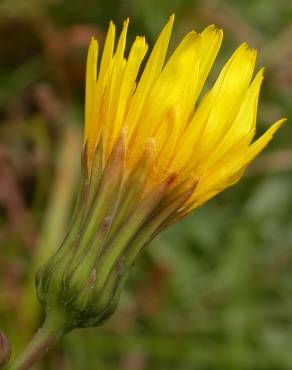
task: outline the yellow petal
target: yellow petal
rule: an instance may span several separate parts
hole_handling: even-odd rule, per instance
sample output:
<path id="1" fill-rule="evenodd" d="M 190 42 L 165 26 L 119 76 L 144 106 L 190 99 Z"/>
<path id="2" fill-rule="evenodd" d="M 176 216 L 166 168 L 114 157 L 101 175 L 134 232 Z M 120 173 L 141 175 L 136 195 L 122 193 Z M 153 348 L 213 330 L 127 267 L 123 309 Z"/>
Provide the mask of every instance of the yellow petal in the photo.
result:
<path id="1" fill-rule="evenodd" d="M 266 146 L 272 138 L 275 133 L 281 126 L 286 119 L 281 119 L 275 123 L 258 139 L 247 148 L 243 151 L 238 153 L 237 156 L 230 157 L 228 161 L 222 161 L 222 163 L 217 163 L 215 167 L 211 168 L 200 176 L 200 181 L 196 189 L 196 196 L 199 197 L 211 191 L 217 190 L 221 191 L 235 182 L 234 176 L 243 168 L 245 168 Z M 237 182 L 240 177 L 236 178 Z"/>
<path id="2" fill-rule="evenodd" d="M 103 135 L 105 150 L 106 157 L 108 157 L 110 153 L 114 143 L 118 135 L 114 135 L 114 130 L 115 118 L 117 109 L 119 102 L 119 98 L 126 65 L 126 60 L 124 59 L 124 55 L 126 43 L 127 32 L 129 23 L 129 19 L 125 20 L 123 26 L 123 27 L 118 43 L 117 47 L 116 52 L 113 59 L 113 65 L 111 74 L 110 79 L 108 83 L 106 94 L 106 100 L 103 102 L 104 106 L 103 125 Z"/>
<path id="3" fill-rule="evenodd" d="M 198 66 L 196 63 L 196 44 L 197 34 L 191 31 L 182 41 L 165 66 L 147 97 L 137 129 L 131 143 L 131 148 L 136 152 L 142 147 L 144 142 L 150 137 L 156 137 L 156 133 L 162 123 L 172 125 L 169 128 L 173 137 L 177 140 L 181 131 L 183 130 L 187 122 L 189 112 L 194 104 L 193 99 L 193 95 L 196 91 L 196 83 L 198 72 Z M 157 150 L 160 151 L 158 145 L 162 145 L 168 140 L 167 136 L 157 138 Z M 167 118 L 175 116 L 175 120 Z M 147 117 L 147 122 L 144 121 Z"/>
<path id="4" fill-rule="evenodd" d="M 115 38 L 115 26 L 112 21 L 110 23 L 107 35 L 104 46 L 99 72 L 97 87 L 99 93 L 98 98 L 101 99 L 103 94 L 104 88 L 109 76 L 111 67 L 114 48 Z"/>
<path id="5" fill-rule="evenodd" d="M 93 127 L 92 127 L 94 120 L 94 102 L 96 91 L 95 87 L 97 78 L 97 72 L 98 50 L 98 43 L 96 39 L 92 38 L 88 51 L 87 59 L 86 72 L 86 81 L 85 104 L 85 134 L 84 141 L 86 142 L 93 137 Z"/>
<path id="6" fill-rule="evenodd" d="M 142 74 L 141 78 L 139 82 L 135 93 L 132 100 L 126 120 L 129 132 L 129 136 L 131 136 L 134 129 L 140 116 L 145 100 L 150 89 L 153 85 L 161 71 L 162 70 L 166 55 L 170 38 L 174 20 L 174 16 L 171 16 L 167 24 L 166 24 L 157 40 Z"/>
<path id="7" fill-rule="evenodd" d="M 198 57 L 200 65 L 200 70 L 198 84 L 198 94 L 199 94 L 204 84 L 212 66 L 220 48 L 222 42 L 223 36 L 223 30 L 216 28 L 213 24 L 204 29 L 202 33 L 200 33 L 198 40 Z"/>
<path id="8" fill-rule="evenodd" d="M 211 157 L 206 162 L 206 166 L 211 166 L 220 160 L 224 156 L 233 156 L 240 152 L 249 145 L 254 135 L 257 113 L 257 108 L 260 88 L 263 78 L 263 69 L 261 69 L 250 86 L 244 98 L 238 113 L 234 121 L 221 142 L 213 152 Z"/>
<path id="9" fill-rule="evenodd" d="M 223 139 L 239 110 L 243 97 L 247 90 L 251 80 L 256 58 L 256 51 L 251 49 L 244 43 L 235 52 L 224 67 L 217 80 L 214 86 L 204 97 L 195 112 L 188 126 L 180 140 L 180 145 L 181 151 L 176 159 L 177 164 L 181 166 L 188 162 L 192 167 L 210 156 Z"/>
<path id="10" fill-rule="evenodd" d="M 111 75 L 111 71 L 113 63 L 113 55 L 115 39 L 115 26 L 111 21 L 109 27 L 105 42 L 102 56 L 99 70 L 98 79 L 96 85 L 96 96 L 93 115 L 92 121 L 93 119 L 94 130 L 93 135 L 95 139 L 95 145 L 98 143 L 100 134 L 102 128 L 103 122 L 101 115 L 101 111 L 103 107 L 103 101 L 106 87 Z"/>
<path id="11" fill-rule="evenodd" d="M 113 117 L 113 128 L 111 133 L 114 137 L 114 141 L 118 135 L 126 116 L 129 100 L 131 98 L 136 85 L 136 80 L 142 61 L 145 56 L 148 47 L 146 43 L 145 38 L 141 37 L 137 37 L 130 51 L 129 57 L 126 64 L 119 91 L 119 95 L 116 99 L 115 105 L 115 117 Z"/>

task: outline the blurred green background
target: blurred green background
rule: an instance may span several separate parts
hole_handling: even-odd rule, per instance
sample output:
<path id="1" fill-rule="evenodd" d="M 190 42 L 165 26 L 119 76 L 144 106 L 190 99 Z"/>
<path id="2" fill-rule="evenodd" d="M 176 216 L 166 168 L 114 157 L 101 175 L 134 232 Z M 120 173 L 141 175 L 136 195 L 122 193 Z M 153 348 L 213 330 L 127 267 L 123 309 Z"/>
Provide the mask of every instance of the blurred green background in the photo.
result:
<path id="1" fill-rule="evenodd" d="M 38 265 L 57 247 L 65 232 L 70 217 L 78 180 L 83 117 L 84 73 L 87 46 L 91 36 L 96 34 L 102 45 L 108 23 L 112 19 L 120 25 L 125 17 L 131 17 L 130 40 L 137 34 L 145 34 L 151 46 L 170 14 L 177 13 L 171 48 L 175 46 L 183 34 L 191 29 L 201 30 L 208 24 L 215 23 L 225 30 L 224 43 L 209 81 L 213 81 L 221 67 L 238 44 L 245 41 L 259 50 L 258 66 L 266 65 L 266 74 L 259 111 L 258 132 L 262 132 L 279 117 L 292 117 L 292 0 L 120 0 L 0 0 L 0 321 L 0 327 L 10 339 L 15 353 L 24 345 L 42 320 L 42 313 L 35 297 L 33 275 Z M 152 243 L 133 270 L 117 312 L 102 328 L 75 331 L 62 340 L 34 369 L 91 370 L 243 370 L 292 370 L 292 128 L 289 122 L 280 131 L 269 147 L 252 165 L 242 181 L 163 234 Z"/>

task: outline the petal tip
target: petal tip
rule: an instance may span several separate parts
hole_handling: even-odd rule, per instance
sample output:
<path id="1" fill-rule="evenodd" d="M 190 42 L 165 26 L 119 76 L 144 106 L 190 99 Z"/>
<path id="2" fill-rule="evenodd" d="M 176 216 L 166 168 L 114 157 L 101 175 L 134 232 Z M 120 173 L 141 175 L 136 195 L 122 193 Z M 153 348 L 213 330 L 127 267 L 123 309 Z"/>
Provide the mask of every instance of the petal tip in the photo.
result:
<path id="1" fill-rule="evenodd" d="M 175 13 L 171 14 L 171 16 L 169 18 L 169 22 L 173 23 L 175 19 Z"/>

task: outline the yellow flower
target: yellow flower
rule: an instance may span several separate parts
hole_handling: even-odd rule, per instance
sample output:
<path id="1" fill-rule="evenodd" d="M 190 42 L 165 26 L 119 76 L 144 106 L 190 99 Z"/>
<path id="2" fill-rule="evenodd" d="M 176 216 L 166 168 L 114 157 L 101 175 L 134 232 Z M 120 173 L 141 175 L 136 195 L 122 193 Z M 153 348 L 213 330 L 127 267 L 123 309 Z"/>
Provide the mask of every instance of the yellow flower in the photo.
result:
<path id="1" fill-rule="evenodd" d="M 201 92 L 221 45 L 223 32 L 214 26 L 209 26 L 201 33 L 191 32 L 187 34 L 167 61 L 166 56 L 174 19 L 172 15 L 161 33 L 142 71 L 141 64 L 147 53 L 147 45 L 144 37 L 137 37 L 132 46 L 128 56 L 125 56 L 126 37 L 129 21 L 125 21 L 115 49 L 115 26 L 111 21 L 99 67 L 98 66 L 98 42 L 92 38 L 88 54 L 86 81 L 85 143 L 87 143 L 87 152 L 89 171 L 92 164 L 94 153 L 98 143 L 103 142 L 103 168 L 107 162 L 114 145 L 122 130 L 126 133 L 126 148 L 125 171 L 126 175 L 132 170 L 143 154 L 146 146 L 152 146 L 154 152 L 147 176 L 146 192 L 151 190 L 173 173 L 177 175 L 172 187 L 182 191 L 196 183 L 196 187 L 183 208 L 179 211 L 177 217 L 182 216 L 199 206 L 218 193 L 237 182 L 243 174 L 246 167 L 268 143 L 283 121 L 278 121 L 260 138 L 252 143 L 255 133 L 258 97 L 263 76 L 262 68 L 253 79 L 256 56 L 256 51 L 243 44 L 236 50 L 224 67 L 213 87 L 200 98 Z"/>
<path id="2" fill-rule="evenodd" d="M 262 68 L 253 79 L 256 56 L 256 52 L 243 43 L 235 52 L 224 67 L 213 87 L 202 96 L 202 90 L 222 42 L 222 31 L 211 25 L 199 34 L 193 31 L 185 36 L 169 59 L 165 61 L 174 19 L 173 15 L 162 31 L 142 71 L 141 65 L 147 52 L 147 45 L 144 37 L 137 37 L 132 46 L 129 55 L 125 57 L 126 38 L 129 21 L 125 21 L 115 49 L 115 25 L 110 23 L 100 63 L 98 63 L 98 43 L 94 38 L 89 46 L 86 77 L 86 102 L 84 148 L 82 155 L 82 172 L 80 189 L 70 228 L 60 247 L 39 269 L 36 275 L 37 296 L 45 311 L 46 318 L 43 325 L 27 348 L 12 364 L 9 369 L 26 369 L 63 335 L 75 328 L 98 326 L 104 323 L 116 310 L 123 287 L 131 268 L 143 249 L 159 232 L 240 179 L 246 167 L 268 143 L 283 121 L 278 121 L 254 142 L 258 98 L 263 75 Z M 2 341 L 4 351 L 0 363 L 6 362 L 9 355 L 9 346 Z"/>
<path id="3" fill-rule="evenodd" d="M 175 222 L 222 190 L 238 181 L 248 164 L 267 144 L 284 120 L 277 122 L 262 136 L 252 143 L 255 132 L 258 97 L 263 74 L 261 69 L 252 81 L 256 52 L 244 44 L 238 48 L 223 69 L 213 87 L 201 98 L 201 92 L 221 44 L 222 32 L 213 26 L 207 27 L 200 35 L 193 31 L 186 35 L 167 62 L 165 60 L 173 22 L 173 15 L 161 33 L 142 72 L 140 67 L 147 50 L 145 39 L 139 36 L 134 43 L 127 58 L 124 56 L 128 21 L 126 21 L 114 52 L 115 26 L 110 24 L 98 72 L 98 42 L 92 39 L 88 55 L 86 82 L 85 142 L 83 154 L 81 184 L 76 210 L 69 232 L 59 249 L 39 270 L 36 278 L 38 298 L 44 307 L 49 320 L 57 321 L 65 333 L 76 327 L 96 326 L 108 319 L 116 309 L 124 283 L 133 264 L 143 249 L 162 229 Z"/>
<path id="4" fill-rule="evenodd" d="M 128 19 L 125 23 L 115 49 L 115 25 L 110 23 L 100 63 L 98 63 L 98 43 L 94 38 L 89 46 L 86 77 L 86 101 L 84 147 L 82 155 L 82 172 L 80 188 L 70 228 L 60 247 L 38 270 L 36 276 L 37 296 L 45 311 L 45 322 L 27 348 L 9 366 L 10 370 L 27 369 L 39 358 L 62 336 L 74 329 L 102 325 L 115 312 L 125 282 L 134 263 L 144 248 L 159 232 L 240 179 L 247 166 L 269 142 L 284 120 L 279 120 L 254 142 L 258 99 L 263 75 L 262 68 L 253 79 L 256 56 L 256 52 L 243 43 L 234 53 L 224 67 L 213 87 L 202 96 L 202 90 L 222 41 L 222 31 L 211 25 L 199 34 L 193 31 L 185 36 L 169 59 L 165 61 L 174 19 L 172 15 L 161 33 L 142 71 L 141 65 L 147 52 L 147 45 L 144 37 L 137 37 L 127 57 L 125 53 Z M 8 361 L 11 349 L 0 332 L 0 366 Z"/>

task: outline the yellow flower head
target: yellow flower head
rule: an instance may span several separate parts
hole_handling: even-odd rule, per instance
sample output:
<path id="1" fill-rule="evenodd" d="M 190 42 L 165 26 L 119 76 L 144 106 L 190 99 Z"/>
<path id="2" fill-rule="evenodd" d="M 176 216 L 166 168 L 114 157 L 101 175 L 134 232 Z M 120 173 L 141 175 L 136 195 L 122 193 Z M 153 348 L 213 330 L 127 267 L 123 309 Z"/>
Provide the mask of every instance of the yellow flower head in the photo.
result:
<path id="1" fill-rule="evenodd" d="M 125 54 L 126 38 L 129 21 L 125 21 L 115 49 L 115 24 L 110 24 L 101 59 L 98 68 L 98 42 L 92 38 L 88 54 L 86 82 L 86 98 L 85 141 L 88 146 L 88 162 L 91 167 L 93 154 L 99 142 L 103 141 L 103 167 L 106 162 L 121 131 L 125 131 L 126 149 L 125 172 L 130 172 L 146 150 L 153 150 L 152 162 L 148 170 L 146 189 L 150 190 L 173 173 L 178 176 L 171 187 L 185 189 L 195 183 L 197 184 L 182 213 L 186 213 L 199 206 L 213 196 L 239 180 L 246 167 L 267 144 L 284 120 L 278 121 L 259 139 L 252 142 L 255 133 L 258 97 L 263 76 L 262 68 L 253 79 L 256 56 L 256 51 L 243 44 L 236 50 L 224 67 L 214 85 L 202 98 L 198 99 L 210 70 L 218 52 L 222 41 L 222 30 L 210 25 L 201 33 L 191 32 L 187 34 L 166 62 L 166 55 L 174 19 L 171 15 L 149 56 L 144 69 L 140 70 L 141 64 L 147 53 L 147 45 L 144 37 L 137 37 L 127 57 Z"/>
<path id="2" fill-rule="evenodd" d="M 200 35 L 193 31 L 185 36 L 170 58 L 165 62 L 173 21 L 173 15 L 162 31 L 142 71 L 140 67 L 147 52 L 147 46 L 144 37 L 138 37 L 133 44 L 128 56 L 124 57 L 128 24 L 126 20 L 115 48 L 115 25 L 110 24 L 101 60 L 98 64 L 98 42 L 93 39 L 89 47 L 86 80 L 85 144 L 83 154 L 83 172 L 79 196 L 71 227 L 59 250 L 42 266 L 37 275 L 37 290 L 39 299 L 45 308 L 48 316 L 57 314 L 63 318 L 64 331 L 68 331 L 75 327 L 94 326 L 103 323 L 115 310 L 123 284 L 132 265 L 143 249 L 163 228 L 175 222 L 222 190 L 238 181 L 249 163 L 264 148 L 283 121 L 277 122 L 262 136 L 252 143 L 255 132 L 258 97 L 263 74 L 261 69 L 252 81 L 256 52 L 244 44 L 238 48 L 223 69 L 213 87 L 201 99 L 200 94 L 219 49 L 222 39 L 222 31 L 210 25 Z"/>

